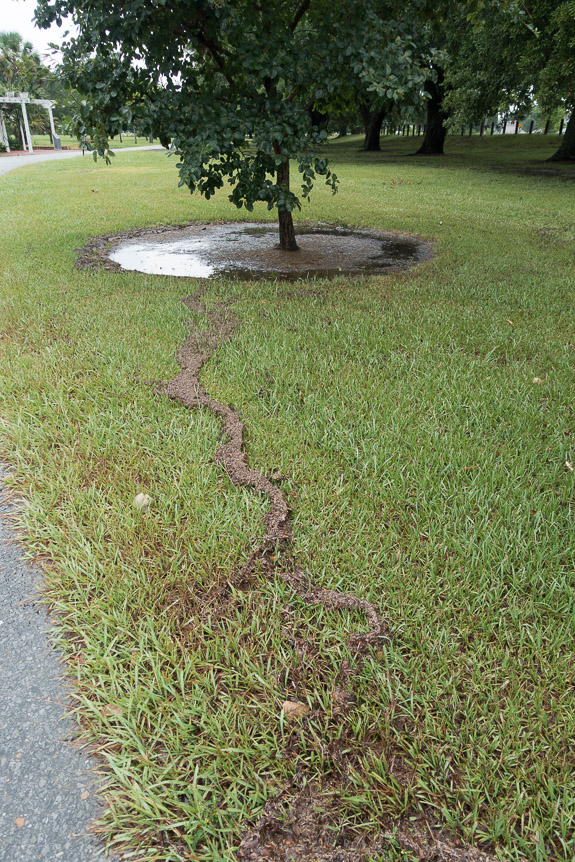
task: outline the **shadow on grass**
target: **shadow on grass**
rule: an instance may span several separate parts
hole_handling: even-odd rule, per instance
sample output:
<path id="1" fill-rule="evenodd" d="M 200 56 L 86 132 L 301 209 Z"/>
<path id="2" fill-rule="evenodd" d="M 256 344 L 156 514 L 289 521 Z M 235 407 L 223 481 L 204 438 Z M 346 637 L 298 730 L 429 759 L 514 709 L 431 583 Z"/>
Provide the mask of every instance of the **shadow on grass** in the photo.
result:
<path id="1" fill-rule="evenodd" d="M 551 163 L 547 160 L 558 149 L 561 139 L 560 135 L 514 136 L 467 136 L 449 135 L 446 140 L 444 156 L 414 155 L 422 139 L 417 137 L 389 136 L 381 137 L 381 152 L 361 152 L 362 136 L 357 135 L 330 141 L 327 148 L 328 153 L 341 164 L 370 164 L 395 165 L 407 168 L 421 164 L 442 171 L 462 168 L 482 172 L 496 172 L 526 176 L 542 176 L 567 180 L 575 180 L 575 164 L 568 162 Z"/>

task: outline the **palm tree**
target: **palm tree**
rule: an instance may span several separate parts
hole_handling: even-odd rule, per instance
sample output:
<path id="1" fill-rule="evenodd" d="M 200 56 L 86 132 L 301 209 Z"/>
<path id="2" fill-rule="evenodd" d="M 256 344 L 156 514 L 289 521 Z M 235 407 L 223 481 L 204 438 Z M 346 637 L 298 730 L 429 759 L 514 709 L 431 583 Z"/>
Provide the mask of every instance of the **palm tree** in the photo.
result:
<path id="1" fill-rule="evenodd" d="M 8 32 L 0 32 L 0 94 L 13 91 L 17 92 L 22 91 L 30 93 L 34 97 L 40 97 L 44 96 L 43 87 L 50 70 L 42 64 L 40 55 L 29 41 L 25 41 L 19 33 L 14 31 Z M 20 147 L 24 147 L 23 135 L 19 116 L 17 110 L 5 106 L 5 120 L 20 141 Z M 32 110 L 30 120 L 32 126 L 37 118 Z"/>
<path id="2" fill-rule="evenodd" d="M 25 52 L 30 53 L 35 52 L 32 43 L 24 41 L 23 37 L 16 31 L 7 32 L 3 30 L 0 34 L 0 51 L 10 51 L 14 53 L 21 53 Z"/>
<path id="3" fill-rule="evenodd" d="M 46 76 L 48 69 L 42 65 L 41 57 L 30 42 L 24 40 L 18 32 L 0 32 L 0 90 L 4 91 L 17 90 L 24 90 L 29 92 L 41 86 Z"/>

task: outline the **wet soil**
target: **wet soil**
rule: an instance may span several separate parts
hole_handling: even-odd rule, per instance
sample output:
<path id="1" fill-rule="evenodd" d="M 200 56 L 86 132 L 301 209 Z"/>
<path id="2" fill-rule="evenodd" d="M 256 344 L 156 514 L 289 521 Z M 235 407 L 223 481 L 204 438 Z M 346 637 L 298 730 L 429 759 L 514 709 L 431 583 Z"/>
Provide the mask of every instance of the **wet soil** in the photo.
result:
<path id="1" fill-rule="evenodd" d="M 289 252 L 279 249 L 277 227 L 268 223 L 225 223 L 193 224 L 182 227 L 164 227 L 150 231 L 134 232 L 98 238 L 81 252 L 81 265 L 102 266 L 107 269 L 139 271 L 150 274 L 202 278 L 238 278 L 242 279 L 332 277 L 345 274 L 364 275 L 377 275 L 405 269 L 432 257 L 431 245 L 417 238 L 406 235 L 319 225 L 311 227 L 301 226 L 297 229 L 298 251 Z"/>

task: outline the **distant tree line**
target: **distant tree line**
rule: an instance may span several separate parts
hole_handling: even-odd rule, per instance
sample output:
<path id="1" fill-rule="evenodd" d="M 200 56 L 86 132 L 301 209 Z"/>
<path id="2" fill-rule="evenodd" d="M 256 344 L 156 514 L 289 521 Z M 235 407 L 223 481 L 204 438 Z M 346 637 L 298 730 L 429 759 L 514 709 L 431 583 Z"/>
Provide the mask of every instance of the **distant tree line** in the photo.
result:
<path id="1" fill-rule="evenodd" d="M 378 79 L 379 68 L 372 69 L 372 78 L 366 88 L 359 79 L 354 81 L 346 110 L 333 113 L 330 118 L 330 132 L 362 128 L 365 135 L 364 150 L 378 150 L 381 127 L 401 127 L 410 123 L 425 128 L 425 136 L 416 154 L 442 154 L 448 130 L 473 127 L 488 128 L 501 117 L 531 123 L 548 130 L 552 122 L 558 128 L 562 118 L 567 117 L 564 140 L 552 159 L 574 159 L 575 153 L 575 3 L 541 0 L 528 4 L 485 0 L 480 3 L 439 2 L 410 5 L 403 17 L 411 38 L 410 55 L 412 63 L 424 77 L 423 89 L 408 99 L 391 97 L 384 89 L 385 78 Z M 407 92 L 418 77 L 405 68 L 406 74 L 402 82 Z"/>

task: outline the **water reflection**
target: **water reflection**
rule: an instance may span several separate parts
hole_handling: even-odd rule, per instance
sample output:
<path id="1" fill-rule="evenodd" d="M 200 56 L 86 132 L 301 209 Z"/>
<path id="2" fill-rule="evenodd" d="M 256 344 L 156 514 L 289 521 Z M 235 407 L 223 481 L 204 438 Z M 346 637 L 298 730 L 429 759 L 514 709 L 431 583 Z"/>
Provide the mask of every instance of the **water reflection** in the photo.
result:
<path id="1" fill-rule="evenodd" d="M 207 244 L 203 244 L 199 241 L 195 243 L 192 238 L 169 242 L 164 241 L 154 242 L 127 242 L 123 244 L 110 254 L 110 258 L 126 270 L 140 271 L 144 273 L 177 276 L 191 276 L 201 278 L 210 278 L 216 271 L 216 267 L 202 258 L 202 252 L 207 257 Z"/>

